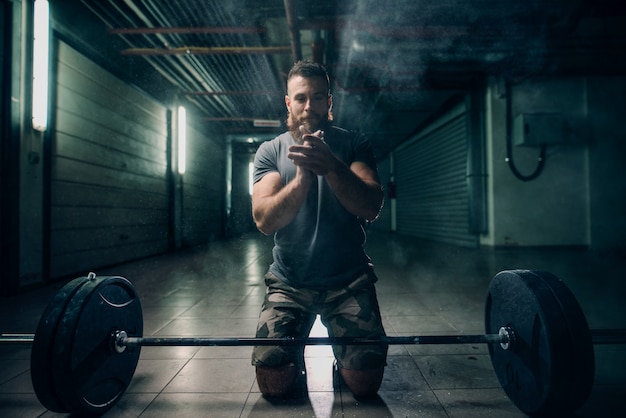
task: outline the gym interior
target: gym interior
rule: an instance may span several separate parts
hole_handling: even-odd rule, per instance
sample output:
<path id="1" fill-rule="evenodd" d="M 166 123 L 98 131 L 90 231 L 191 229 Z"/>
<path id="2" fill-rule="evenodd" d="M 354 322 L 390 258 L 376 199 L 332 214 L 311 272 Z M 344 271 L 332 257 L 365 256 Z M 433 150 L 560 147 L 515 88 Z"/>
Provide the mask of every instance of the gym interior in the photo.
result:
<path id="1" fill-rule="evenodd" d="M 295 0 L 178 1 L 14 0 L 0 4 L 1 113 L 0 164 L 0 334 L 34 334 L 44 310 L 66 284 L 79 277 L 124 277 L 133 284 L 142 306 L 143 337 L 253 337 L 265 291 L 264 275 L 271 262 L 273 239 L 257 231 L 251 217 L 250 164 L 258 145 L 285 131 L 285 73 L 299 58 L 322 62 L 330 72 L 336 125 L 366 133 L 374 149 L 386 201 L 377 220 L 364 225 L 368 237 L 365 246 L 379 280 L 376 285 L 386 333 L 390 336 L 484 335 L 490 283 L 499 271 L 520 269 L 552 272 L 572 291 L 591 330 L 626 329 L 626 216 L 626 128 L 626 7 L 617 0 L 540 0 L 519 4 L 472 0 L 378 2 L 366 0 L 304 2 Z M 275 403 L 262 397 L 256 385 L 250 346 L 194 346 L 142 347 L 133 377 L 106 416 L 324 417 L 526 417 L 506 393 L 489 350 L 500 350 L 499 344 L 392 344 L 378 399 L 357 401 L 335 376 L 330 346 L 305 347 L 307 397 Z M 566 417 L 612 417 L 626 408 L 626 340 L 593 344 L 593 379 L 588 396 L 563 410 Z M 47 409 L 36 395 L 31 374 L 31 344 L 0 341 L 0 416 L 71 416 Z M 541 299 L 510 302 L 519 317 L 542 310 Z M 581 363 L 558 374 L 547 386 L 578 378 L 590 365 Z M 326 337 L 326 329 L 317 321 L 310 336 Z M 564 322 L 574 322 L 563 307 Z"/>

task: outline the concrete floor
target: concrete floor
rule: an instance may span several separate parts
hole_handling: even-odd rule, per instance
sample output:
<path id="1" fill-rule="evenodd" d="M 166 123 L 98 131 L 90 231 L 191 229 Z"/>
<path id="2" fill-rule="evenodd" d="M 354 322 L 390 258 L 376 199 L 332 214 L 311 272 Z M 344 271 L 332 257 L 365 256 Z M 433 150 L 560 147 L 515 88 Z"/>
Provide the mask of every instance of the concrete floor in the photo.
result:
<path id="1" fill-rule="evenodd" d="M 379 400 L 357 402 L 344 387 L 333 387 L 331 348 L 326 346 L 308 346 L 306 350 L 308 398 L 272 404 L 259 395 L 250 361 L 250 347 L 143 347 L 137 369 L 125 394 L 106 416 L 115 417 L 169 417 L 173 415 L 203 417 L 517 417 L 524 416 L 502 391 L 491 364 L 486 345 L 469 344 L 465 345 L 392 345 Z M 367 247 L 380 280 L 377 287 L 386 330 L 390 336 L 445 334 L 482 334 L 485 297 L 490 280 L 500 270 L 521 268 L 547 270 L 562 278 L 577 297 L 592 328 L 626 328 L 626 262 L 615 256 L 601 255 L 582 250 L 490 249 L 470 249 L 419 241 L 411 238 L 375 232 L 370 234 Z M 263 275 L 270 260 L 271 240 L 257 233 L 244 237 L 96 271 L 97 275 L 121 275 L 132 281 L 141 298 L 144 320 L 144 336 L 169 336 L 252 337 L 264 294 Z M 30 378 L 30 346 L 3 344 L 0 348 L 0 417 L 45 417 L 64 416 L 46 410 L 36 399 Z M 595 381 L 590 399 L 576 412 L 576 417 L 616 417 L 626 409 L 626 345 L 595 345 L 596 367 Z M 64 283 L 56 283 L 0 300 L 0 331 L 33 333 L 45 305 Z M 311 335 L 325 336 L 325 329 L 317 323 Z"/>

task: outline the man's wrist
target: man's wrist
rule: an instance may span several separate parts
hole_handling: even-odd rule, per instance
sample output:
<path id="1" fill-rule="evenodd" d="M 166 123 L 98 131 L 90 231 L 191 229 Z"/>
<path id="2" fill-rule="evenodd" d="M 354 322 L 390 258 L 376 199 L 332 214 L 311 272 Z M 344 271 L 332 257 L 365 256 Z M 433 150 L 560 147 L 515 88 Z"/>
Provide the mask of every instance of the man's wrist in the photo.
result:
<path id="1" fill-rule="evenodd" d="M 340 178 L 345 171 L 350 169 L 340 160 L 335 158 L 335 163 L 331 166 L 325 175 L 327 177 L 336 178 Z"/>

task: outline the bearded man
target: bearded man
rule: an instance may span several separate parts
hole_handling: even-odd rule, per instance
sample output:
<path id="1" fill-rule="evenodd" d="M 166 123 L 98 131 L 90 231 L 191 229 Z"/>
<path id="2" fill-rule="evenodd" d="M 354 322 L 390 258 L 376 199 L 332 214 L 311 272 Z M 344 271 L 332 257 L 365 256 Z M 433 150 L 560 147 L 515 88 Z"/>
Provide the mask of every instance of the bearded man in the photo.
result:
<path id="1" fill-rule="evenodd" d="M 273 261 L 265 277 L 267 289 L 258 324 L 256 336 L 262 338 L 307 338 L 318 313 L 330 337 L 377 338 L 385 336 L 374 285 L 377 280 L 370 260 L 363 248 L 365 241 L 364 222 L 376 220 L 383 203 L 383 193 L 370 143 L 364 136 L 332 125 L 332 99 L 328 74 L 321 64 L 300 60 L 288 73 L 286 102 L 289 131 L 261 145 L 255 155 L 252 211 L 257 228 L 266 235 L 274 234 Z M 258 346 L 253 349 L 252 359 L 261 393 L 268 398 L 281 398 L 304 394 L 298 380 L 305 380 L 304 347 L 288 346 Z M 374 397 L 381 385 L 388 347 L 381 345 L 334 345 L 333 349 L 339 374 L 356 398 Z"/>

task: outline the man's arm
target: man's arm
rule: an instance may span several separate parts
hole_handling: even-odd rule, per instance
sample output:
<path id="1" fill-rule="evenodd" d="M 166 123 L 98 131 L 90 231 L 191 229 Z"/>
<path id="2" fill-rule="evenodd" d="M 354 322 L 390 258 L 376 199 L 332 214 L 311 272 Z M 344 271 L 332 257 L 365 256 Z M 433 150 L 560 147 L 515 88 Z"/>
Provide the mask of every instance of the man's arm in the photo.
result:
<path id="1" fill-rule="evenodd" d="M 339 161 L 335 168 L 326 174 L 326 180 L 343 206 L 351 213 L 368 221 L 374 221 L 378 216 L 383 204 L 384 194 L 375 171 L 362 162 L 354 162 L 349 167 Z"/>
<path id="2" fill-rule="evenodd" d="M 313 178 L 313 174 L 307 170 L 297 166 L 296 176 L 287 184 L 283 186 L 282 177 L 278 172 L 270 172 L 253 185 L 252 205 L 253 217 L 258 229 L 264 234 L 269 235 L 273 233 L 277 230 L 289 224 L 295 217 L 305 200 Z"/>

